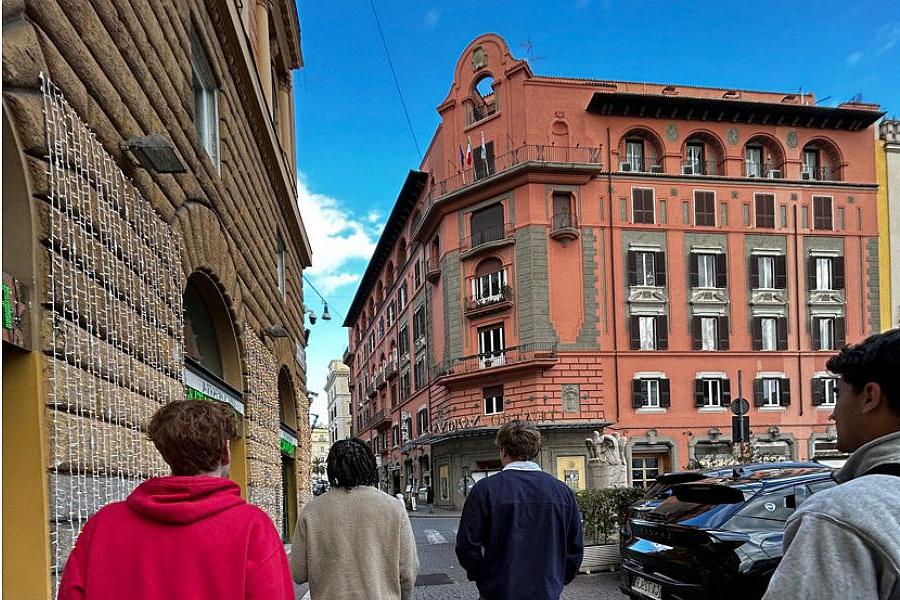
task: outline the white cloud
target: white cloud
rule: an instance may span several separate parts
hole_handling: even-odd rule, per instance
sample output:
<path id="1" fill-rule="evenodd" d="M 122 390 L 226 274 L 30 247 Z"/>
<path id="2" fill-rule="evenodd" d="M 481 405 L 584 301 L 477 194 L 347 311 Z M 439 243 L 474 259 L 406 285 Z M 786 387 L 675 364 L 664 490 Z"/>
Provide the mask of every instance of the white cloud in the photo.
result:
<path id="1" fill-rule="evenodd" d="M 327 295 L 342 287 L 358 281 L 374 251 L 377 242 L 376 233 L 336 198 L 311 191 L 305 177 L 302 173 L 298 178 L 298 199 L 300 210 L 313 252 L 313 266 L 305 271 L 305 275 L 311 279 L 322 294 Z"/>
<path id="2" fill-rule="evenodd" d="M 426 12 L 424 19 L 425 25 L 430 28 L 433 28 L 437 26 L 440 20 L 441 16 L 441 12 L 439 8 L 434 8 Z"/>
<path id="3" fill-rule="evenodd" d="M 371 210 L 367 215 L 367 219 L 370 223 L 375 224 L 379 222 L 380 216 L 378 212 L 374 210 Z"/>
<path id="4" fill-rule="evenodd" d="M 853 52 L 846 57 L 845 61 L 848 67 L 853 67 L 860 62 L 864 55 L 864 53 L 860 50 L 858 50 Z"/>

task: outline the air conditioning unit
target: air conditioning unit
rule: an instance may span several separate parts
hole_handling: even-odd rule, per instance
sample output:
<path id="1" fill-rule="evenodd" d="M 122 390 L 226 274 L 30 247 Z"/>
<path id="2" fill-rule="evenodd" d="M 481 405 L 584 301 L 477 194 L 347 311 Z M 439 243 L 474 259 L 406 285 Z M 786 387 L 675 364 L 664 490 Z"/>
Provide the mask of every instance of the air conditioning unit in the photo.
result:
<path id="1" fill-rule="evenodd" d="M 631 172 L 632 170 L 632 165 L 630 162 L 626 161 L 621 161 L 619 167 L 619 171 L 622 172 Z"/>
<path id="2" fill-rule="evenodd" d="M 694 173 L 694 165 L 690 164 L 686 164 L 688 165 L 682 165 L 682 175 L 693 175 Z"/>
<path id="3" fill-rule="evenodd" d="M 782 178 L 782 173 L 780 169 L 770 169 L 768 172 L 768 177 L 771 179 L 778 179 Z"/>
<path id="4" fill-rule="evenodd" d="M 663 171 L 662 165 L 656 164 L 650 166 L 650 173 L 660 174 L 664 172 Z"/>
<path id="5" fill-rule="evenodd" d="M 801 172 L 801 179 L 804 180 L 811 180 L 813 179 L 813 175 L 812 171 L 808 170 L 804 170 L 802 171 Z"/>

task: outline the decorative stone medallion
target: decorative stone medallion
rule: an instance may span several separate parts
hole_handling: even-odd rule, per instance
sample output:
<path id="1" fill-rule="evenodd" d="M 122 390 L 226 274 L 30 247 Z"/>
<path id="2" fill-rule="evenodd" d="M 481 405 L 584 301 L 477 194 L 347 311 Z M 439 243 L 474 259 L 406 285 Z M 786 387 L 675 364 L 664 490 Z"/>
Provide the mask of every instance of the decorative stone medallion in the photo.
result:
<path id="1" fill-rule="evenodd" d="M 579 384 L 562 384 L 562 408 L 563 412 L 578 412 L 580 409 L 580 388 Z"/>
<path id="2" fill-rule="evenodd" d="M 668 140 L 673 142 L 678 139 L 678 127 L 674 124 L 668 124 L 666 131 L 666 135 Z"/>
<path id="3" fill-rule="evenodd" d="M 739 131 L 735 128 L 729 128 L 727 132 L 727 140 L 730 145 L 737 145 L 739 138 Z"/>
<path id="4" fill-rule="evenodd" d="M 473 71 L 476 71 L 487 66 L 487 54 L 480 45 L 473 50 L 472 55 L 472 65 Z"/>
<path id="5" fill-rule="evenodd" d="M 798 144 L 798 137 L 796 131 L 791 130 L 786 133 L 786 142 L 789 148 L 796 148 Z"/>

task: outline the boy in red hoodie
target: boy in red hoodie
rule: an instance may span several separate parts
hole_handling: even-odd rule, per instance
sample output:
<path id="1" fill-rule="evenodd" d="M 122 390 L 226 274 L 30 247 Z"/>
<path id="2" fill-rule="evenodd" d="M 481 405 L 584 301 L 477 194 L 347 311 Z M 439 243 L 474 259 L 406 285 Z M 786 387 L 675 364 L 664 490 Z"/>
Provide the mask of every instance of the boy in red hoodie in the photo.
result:
<path id="1" fill-rule="evenodd" d="M 229 408 L 215 402 L 193 400 L 168 403 L 154 415 L 147 430 L 150 438 L 172 470 L 172 476 L 151 479 L 138 486 L 126 500 L 105 506 L 87 521 L 66 564 L 59 590 L 59 600 L 240 600 L 294 600 L 295 595 L 284 547 L 270 518 L 261 510 L 241 499 L 238 485 L 226 478 L 230 457 L 229 442 L 236 437 L 236 426 Z"/>

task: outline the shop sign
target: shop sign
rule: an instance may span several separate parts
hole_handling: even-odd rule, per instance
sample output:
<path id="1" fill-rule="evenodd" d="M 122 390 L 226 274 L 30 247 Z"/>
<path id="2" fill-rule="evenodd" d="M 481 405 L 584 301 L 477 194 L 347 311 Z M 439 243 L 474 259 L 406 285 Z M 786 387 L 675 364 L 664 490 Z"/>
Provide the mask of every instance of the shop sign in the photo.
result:
<path id="1" fill-rule="evenodd" d="M 520 420 L 530 422 L 555 422 L 557 417 L 562 415 L 558 409 L 550 409 L 548 410 L 539 410 L 515 413 L 504 413 L 492 415 L 474 415 L 445 419 L 440 414 L 435 424 L 435 433 L 440 434 L 455 431 L 471 429 L 479 427 L 497 427 L 513 420 Z"/>
<path id="2" fill-rule="evenodd" d="M 244 405 L 240 397 L 230 390 L 214 382 L 207 379 L 187 368 L 184 368 L 184 382 L 187 387 L 187 398 L 192 399 L 213 400 L 225 403 L 232 407 L 239 415 L 244 416 Z"/>
<path id="3" fill-rule="evenodd" d="M 298 444 L 298 439 L 285 430 L 280 430 L 280 446 L 281 452 L 290 456 L 294 456 L 295 451 Z"/>

